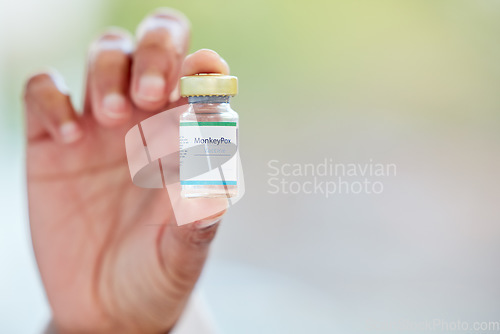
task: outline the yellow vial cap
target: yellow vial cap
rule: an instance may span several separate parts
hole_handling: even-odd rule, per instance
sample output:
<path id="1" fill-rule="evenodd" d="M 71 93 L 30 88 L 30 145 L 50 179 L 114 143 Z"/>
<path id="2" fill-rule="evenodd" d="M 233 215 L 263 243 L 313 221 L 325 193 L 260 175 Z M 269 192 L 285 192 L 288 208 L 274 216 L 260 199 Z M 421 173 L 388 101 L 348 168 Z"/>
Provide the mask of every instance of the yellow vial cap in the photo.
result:
<path id="1" fill-rule="evenodd" d="M 237 94 L 237 77 L 233 76 L 211 73 L 203 73 L 195 75 L 182 77 L 180 81 L 180 90 L 181 96 L 233 96 Z"/>

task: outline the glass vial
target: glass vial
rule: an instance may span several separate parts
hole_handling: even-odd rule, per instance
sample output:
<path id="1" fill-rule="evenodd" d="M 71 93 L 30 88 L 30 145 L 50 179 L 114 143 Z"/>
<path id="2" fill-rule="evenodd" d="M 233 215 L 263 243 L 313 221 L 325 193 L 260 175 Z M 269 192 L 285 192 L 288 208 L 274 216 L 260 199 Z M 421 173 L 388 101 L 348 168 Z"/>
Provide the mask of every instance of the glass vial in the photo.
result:
<path id="1" fill-rule="evenodd" d="M 215 74 L 199 74 L 181 78 L 181 95 L 188 97 L 189 106 L 187 111 L 180 116 L 180 179 L 182 190 L 181 195 L 186 198 L 198 198 L 235 197 L 238 193 L 238 114 L 231 107 L 229 103 L 230 97 L 237 94 L 237 77 Z"/>

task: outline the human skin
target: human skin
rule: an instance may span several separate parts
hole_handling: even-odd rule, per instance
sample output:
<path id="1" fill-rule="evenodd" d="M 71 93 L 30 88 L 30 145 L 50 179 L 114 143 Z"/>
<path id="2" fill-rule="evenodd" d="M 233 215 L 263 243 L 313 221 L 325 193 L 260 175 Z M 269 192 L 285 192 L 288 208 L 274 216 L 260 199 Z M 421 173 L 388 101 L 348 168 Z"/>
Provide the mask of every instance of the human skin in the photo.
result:
<path id="1" fill-rule="evenodd" d="M 200 274 L 222 213 L 180 227 L 176 225 L 167 192 L 162 189 L 141 189 L 132 184 L 127 164 L 124 141 L 125 133 L 137 123 L 161 111 L 187 102 L 179 96 L 176 87 L 180 76 L 208 72 L 229 74 L 228 64 L 212 50 L 200 50 L 186 57 L 189 41 L 189 23 L 183 15 L 175 11 L 162 9 L 154 12 L 139 25 L 136 42 L 126 31 L 115 29 L 108 30 L 92 44 L 89 54 L 84 108 L 82 113 L 77 113 L 59 75 L 55 72 L 36 74 L 27 80 L 24 97 L 26 117 L 27 146 L 26 150 L 29 214 L 34 251 L 45 289 L 52 311 L 53 322 L 59 333 L 167 333 L 177 322 Z"/>

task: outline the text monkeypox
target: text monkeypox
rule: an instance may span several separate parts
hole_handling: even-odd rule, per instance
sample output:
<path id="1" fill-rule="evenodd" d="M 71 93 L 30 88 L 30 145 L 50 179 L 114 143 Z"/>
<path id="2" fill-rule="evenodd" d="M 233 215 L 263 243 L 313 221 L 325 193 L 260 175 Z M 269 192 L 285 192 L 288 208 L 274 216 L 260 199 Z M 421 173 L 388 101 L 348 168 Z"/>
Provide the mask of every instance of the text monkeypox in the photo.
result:
<path id="1" fill-rule="evenodd" d="M 231 143 L 231 139 L 229 139 L 222 137 L 220 139 L 216 139 L 211 137 L 205 138 L 200 138 L 198 137 L 194 139 L 194 143 L 197 144 L 212 144 L 216 145 L 225 144 L 229 144 Z"/>

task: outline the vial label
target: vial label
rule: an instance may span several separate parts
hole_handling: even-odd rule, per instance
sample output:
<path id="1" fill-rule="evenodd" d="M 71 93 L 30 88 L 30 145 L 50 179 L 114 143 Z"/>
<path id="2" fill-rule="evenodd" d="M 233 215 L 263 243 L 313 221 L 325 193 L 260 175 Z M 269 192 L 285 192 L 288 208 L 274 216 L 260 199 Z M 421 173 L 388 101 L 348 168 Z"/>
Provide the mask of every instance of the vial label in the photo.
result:
<path id="1" fill-rule="evenodd" d="M 237 177 L 238 165 L 237 154 L 238 126 L 237 122 L 200 122 L 184 121 L 180 123 L 180 179 L 181 185 L 237 185 Z"/>

